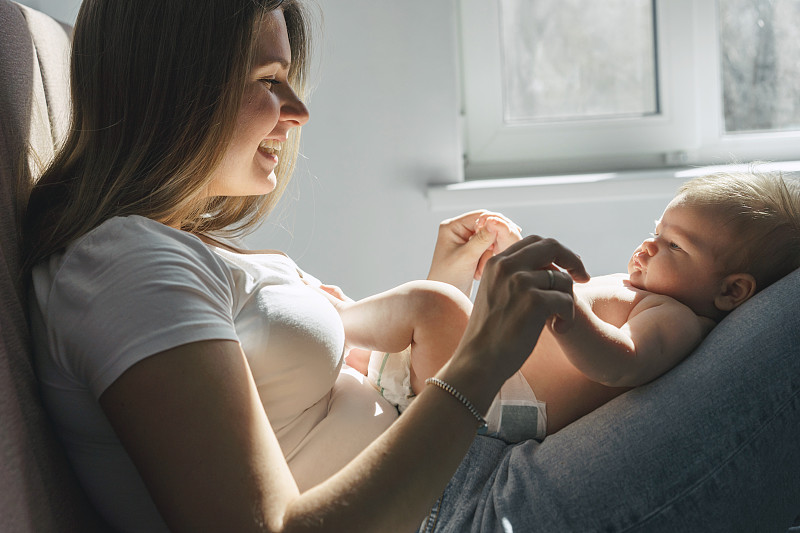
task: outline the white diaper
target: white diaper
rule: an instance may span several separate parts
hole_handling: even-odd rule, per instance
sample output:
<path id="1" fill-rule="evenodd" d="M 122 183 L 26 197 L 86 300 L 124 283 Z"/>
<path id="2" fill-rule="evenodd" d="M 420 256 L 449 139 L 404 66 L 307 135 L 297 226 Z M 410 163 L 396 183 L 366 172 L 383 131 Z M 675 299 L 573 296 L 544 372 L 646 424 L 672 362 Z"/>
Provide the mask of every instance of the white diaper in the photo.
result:
<path id="1" fill-rule="evenodd" d="M 507 380 L 493 401 L 486 415 L 487 426 L 478 433 L 513 443 L 529 439 L 543 440 L 546 435 L 546 403 L 538 400 L 523 375 L 518 371 Z M 408 406 L 415 397 L 410 382 L 410 347 L 399 353 L 391 353 L 371 352 L 368 368 L 368 380 L 378 392 L 401 412 Z"/>
<path id="2" fill-rule="evenodd" d="M 529 439 L 543 440 L 546 435 L 546 406 L 545 402 L 538 401 L 524 376 L 519 371 L 506 381 L 492 403 L 486 415 L 487 427 L 478 433 L 501 439 L 509 443 L 514 443 Z"/>
<path id="3" fill-rule="evenodd" d="M 398 411 L 402 412 L 410 403 L 415 396 L 410 384 L 410 346 L 400 353 L 390 353 L 372 352 L 369 360 L 367 377 L 369 382 L 384 398 L 397 407 Z"/>

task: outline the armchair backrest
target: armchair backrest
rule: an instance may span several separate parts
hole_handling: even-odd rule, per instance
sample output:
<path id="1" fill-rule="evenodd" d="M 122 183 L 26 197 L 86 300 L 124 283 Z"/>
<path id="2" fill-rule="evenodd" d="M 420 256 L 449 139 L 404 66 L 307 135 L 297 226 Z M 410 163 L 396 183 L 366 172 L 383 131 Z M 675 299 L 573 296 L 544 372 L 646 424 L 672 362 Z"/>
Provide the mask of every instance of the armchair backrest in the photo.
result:
<path id="1" fill-rule="evenodd" d="M 97 531 L 106 529 L 88 503 L 54 435 L 39 398 L 38 389 L 31 361 L 24 289 L 20 272 L 19 216 L 32 178 L 53 155 L 55 147 L 65 134 L 69 118 L 68 63 L 70 45 L 70 28 L 41 13 L 7 0 L 0 0 L 0 530 L 18 532 Z"/>

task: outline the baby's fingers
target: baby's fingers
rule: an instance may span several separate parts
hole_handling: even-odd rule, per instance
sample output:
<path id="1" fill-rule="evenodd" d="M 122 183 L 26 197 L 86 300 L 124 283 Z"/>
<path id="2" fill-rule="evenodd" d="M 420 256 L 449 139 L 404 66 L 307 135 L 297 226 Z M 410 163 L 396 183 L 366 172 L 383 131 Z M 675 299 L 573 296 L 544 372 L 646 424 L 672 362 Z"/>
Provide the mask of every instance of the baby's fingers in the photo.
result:
<path id="1" fill-rule="evenodd" d="M 486 219 L 485 225 L 490 231 L 496 235 L 496 251 L 500 252 L 522 239 L 520 229 L 516 224 L 503 217 L 497 217 L 493 216 Z"/>
<path id="2" fill-rule="evenodd" d="M 507 227 L 510 232 L 521 235 L 522 230 L 520 226 L 515 223 L 510 219 L 501 213 L 488 211 L 483 211 L 476 221 L 476 226 L 484 226 L 492 220 L 496 223 L 502 224 L 503 226 Z"/>

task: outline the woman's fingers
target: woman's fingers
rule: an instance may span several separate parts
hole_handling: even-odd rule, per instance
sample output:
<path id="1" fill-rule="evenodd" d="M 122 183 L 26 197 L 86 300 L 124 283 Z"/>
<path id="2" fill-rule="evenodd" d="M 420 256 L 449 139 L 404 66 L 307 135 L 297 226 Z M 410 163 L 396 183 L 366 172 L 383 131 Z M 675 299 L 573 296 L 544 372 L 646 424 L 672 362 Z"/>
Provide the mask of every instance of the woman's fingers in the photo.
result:
<path id="1" fill-rule="evenodd" d="M 566 270 L 574 281 L 581 282 L 588 281 L 590 277 L 579 256 L 554 239 L 531 235 L 510 246 L 505 251 L 498 254 L 494 257 L 495 262 L 509 262 L 504 268 L 538 270 L 546 269 L 555 266 Z"/>
<path id="2" fill-rule="evenodd" d="M 544 269 L 522 268 L 506 257 L 487 264 L 463 342 L 465 349 L 464 354 L 468 357 L 475 357 L 497 369 L 505 380 L 518 369 L 531 352 L 537 341 L 543 328 L 554 316 L 568 323 L 573 319 L 574 309 L 571 278 L 566 273 L 554 271 L 550 274 Z"/>
<path id="3" fill-rule="evenodd" d="M 454 358 L 472 358 L 497 370 L 492 376 L 506 379 L 517 370 L 531 353 L 548 321 L 555 320 L 560 331 L 569 327 L 574 319 L 573 281 L 588 280 L 588 275 L 579 257 L 555 240 L 531 236 L 515 243 L 486 262 L 472 313 L 460 347 Z"/>

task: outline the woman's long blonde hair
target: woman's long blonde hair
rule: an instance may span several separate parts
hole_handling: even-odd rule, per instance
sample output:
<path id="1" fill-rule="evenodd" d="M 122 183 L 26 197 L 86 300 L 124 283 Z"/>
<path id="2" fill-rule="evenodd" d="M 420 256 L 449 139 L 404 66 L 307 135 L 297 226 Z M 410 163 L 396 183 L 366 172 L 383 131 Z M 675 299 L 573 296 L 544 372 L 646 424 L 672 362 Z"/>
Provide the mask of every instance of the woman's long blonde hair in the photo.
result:
<path id="1" fill-rule="evenodd" d="M 136 214 L 195 233 L 220 232 L 239 235 L 254 226 L 273 208 L 288 183 L 298 152 L 299 127 L 292 130 L 276 173 L 279 185 L 270 195 L 241 197 L 206 197 L 205 192 L 233 134 L 237 114 L 252 63 L 256 25 L 267 12 L 281 8 L 286 20 L 292 56 L 289 80 L 297 95 L 304 98 L 310 44 L 307 18 L 299 0 L 84 0 L 75 25 L 71 61 L 72 116 L 69 132 L 62 148 L 32 189 L 24 219 L 26 265 L 31 266 L 112 217 Z"/>

